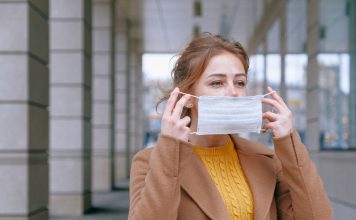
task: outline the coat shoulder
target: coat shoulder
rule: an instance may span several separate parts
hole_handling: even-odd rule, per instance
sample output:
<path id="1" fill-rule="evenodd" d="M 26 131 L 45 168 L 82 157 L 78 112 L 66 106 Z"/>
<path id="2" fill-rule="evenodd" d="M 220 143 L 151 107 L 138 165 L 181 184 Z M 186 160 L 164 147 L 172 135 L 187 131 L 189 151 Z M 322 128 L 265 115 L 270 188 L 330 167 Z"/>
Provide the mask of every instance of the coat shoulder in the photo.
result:
<path id="1" fill-rule="evenodd" d="M 275 154 L 274 150 L 263 144 L 259 142 L 253 140 L 249 140 L 236 135 L 232 136 L 233 141 L 234 139 L 235 146 L 237 150 L 238 151 L 242 153 L 256 155 L 263 155 L 272 158 L 276 155 Z"/>
<path id="2" fill-rule="evenodd" d="M 153 149 L 154 148 L 146 148 L 139 150 L 133 157 L 132 161 L 139 160 L 148 160 L 150 157 L 151 153 Z"/>

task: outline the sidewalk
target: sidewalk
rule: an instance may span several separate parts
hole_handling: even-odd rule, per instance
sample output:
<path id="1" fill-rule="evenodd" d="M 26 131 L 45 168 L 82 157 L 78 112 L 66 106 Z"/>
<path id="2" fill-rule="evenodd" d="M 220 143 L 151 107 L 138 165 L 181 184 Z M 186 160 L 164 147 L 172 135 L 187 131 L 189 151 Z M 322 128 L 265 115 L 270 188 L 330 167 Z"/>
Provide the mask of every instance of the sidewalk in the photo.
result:
<path id="1" fill-rule="evenodd" d="M 50 220 L 127 220 L 128 217 L 129 199 L 128 183 L 125 182 L 117 189 L 111 192 L 99 193 L 94 193 L 92 198 L 93 200 L 93 208 L 87 213 L 83 216 L 79 217 L 68 217 L 64 218 L 56 217 L 51 217 Z"/>

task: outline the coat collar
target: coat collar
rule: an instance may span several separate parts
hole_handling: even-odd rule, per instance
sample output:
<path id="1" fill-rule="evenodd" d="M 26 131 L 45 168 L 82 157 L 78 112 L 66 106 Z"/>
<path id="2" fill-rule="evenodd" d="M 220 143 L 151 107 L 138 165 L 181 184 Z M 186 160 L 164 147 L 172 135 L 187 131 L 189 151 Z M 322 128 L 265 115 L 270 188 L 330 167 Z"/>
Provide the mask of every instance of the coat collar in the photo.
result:
<path id="1" fill-rule="evenodd" d="M 193 152 L 191 156 L 187 161 L 182 168 L 181 179 L 181 186 L 193 199 L 209 218 L 214 219 L 229 219 L 229 215 L 222 199 L 219 192 L 216 187 L 199 156 L 194 153 Z"/>
<path id="2" fill-rule="evenodd" d="M 274 152 L 270 149 L 260 143 L 244 139 L 237 136 L 232 136 L 233 141 L 234 139 L 235 146 L 239 156 L 240 162 L 246 176 L 254 197 L 254 219 L 267 219 L 274 195 L 276 181 L 275 166 L 273 158 Z"/>
<path id="3" fill-rule="evenodd" d="M 274 153 L 271 149 L 268 148 L 264 145 L 258 142 L 245 139 L 237 135 L 230 135 L 231 139 L 232 139 L 237 150 L 238 151 L 246 154 L 257 155 L 262 155 L 270 157 L 273 157 Z"/>
<path id="4" fill-rule="evenodd" d="M 243 169 L 253 194 L 254 200 L 254 219 L 266 219 L 273 199 L 276 181 L 275 176 L 274 163 L 272 158 L 274 154 L 273 151 L 259 143 L 250 141 L 236 136 L 231 136 L 237 151 L 242 168 Z M 192 153 L 189 159 L 185 162 L 184 167 L 181 172 L 181 186 L 193 199 L 208 216 L 212 219 L 229 219 L 227 210 L 221 197 L 219 192 L 216 187 L 199 156 L 194 153 Z"/>

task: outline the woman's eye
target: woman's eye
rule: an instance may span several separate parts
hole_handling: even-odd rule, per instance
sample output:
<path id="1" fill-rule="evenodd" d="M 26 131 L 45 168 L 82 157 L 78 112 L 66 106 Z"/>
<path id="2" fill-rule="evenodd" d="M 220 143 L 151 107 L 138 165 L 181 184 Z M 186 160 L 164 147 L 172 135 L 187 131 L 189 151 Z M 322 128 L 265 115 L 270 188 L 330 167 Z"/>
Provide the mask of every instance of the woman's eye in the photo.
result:
<path id="1" fill-rule="evenodd" d="M 220 81 L 214 81 L 209 84 L 214 87 L 219 87 L 223 85 L 224 84 Z"/>
<path id="2" fill-rule="evenodd" d="M 235 83 L 238 87 L 245 87 L 246 86 L 246 82 L 242 81 L 239 81 Z"/>

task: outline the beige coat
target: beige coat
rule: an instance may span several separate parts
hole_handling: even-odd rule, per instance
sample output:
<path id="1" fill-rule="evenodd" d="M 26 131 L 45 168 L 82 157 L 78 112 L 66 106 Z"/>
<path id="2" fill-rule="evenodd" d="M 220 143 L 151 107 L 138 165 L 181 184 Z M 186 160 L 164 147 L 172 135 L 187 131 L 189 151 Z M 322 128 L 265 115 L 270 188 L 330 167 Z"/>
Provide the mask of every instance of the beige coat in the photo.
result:
<path id="1" fill-rule="evenodd" d="M 161 134 L 155 147 L 138 152 L 133 159 L 131 172 L 130 189 L 130 204 L 129 219 L 167 220 L 176 219 L 190 219 L 194 220 L 207 219 L 216 219 L 220 220 L 229 219 L 228 214 L 218 190 L 199 157 L 193 152 L 191 143 L 178 140 Z M 254 203 L 254 219 L 260 220 L 273 219 L 298 219 L 303 220 L 316 219 L 325 220 L 332 219 L 332 211 L 322 183 L 304 145 L 303 145 L 297 132 L 294 132 L 282 138 L 274 139 L 275 153 L 260 143 L 250 141 L 236 136 L 232 136 L 241 164 L 253 193 Z"/>

